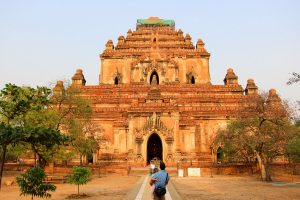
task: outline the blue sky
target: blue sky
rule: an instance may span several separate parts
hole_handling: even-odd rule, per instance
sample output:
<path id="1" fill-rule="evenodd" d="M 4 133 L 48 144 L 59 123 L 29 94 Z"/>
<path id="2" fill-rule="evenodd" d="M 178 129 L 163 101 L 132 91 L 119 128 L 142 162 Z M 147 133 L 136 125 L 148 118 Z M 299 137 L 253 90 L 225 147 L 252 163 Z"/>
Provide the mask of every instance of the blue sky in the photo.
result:
<path id="1" fill-rule="evenodd" d="M 275 88 L 283 99 L 300 100 L 299 90 L 300 84 L 288 87 L 286 83 L 292 72 L 300 72 L 300 1 L 280 0 L 235 1 L 231 0 L 221 1 L 196 1 L 184 0 L 178 1 L 154 0 L 150 1 L 134 0 L 123 1 L 112 0 L 108 1 L 76 0 L 53 0 L 49 1 L 31 0 L 0 0 L 0 88 L 9 82 L 19 85 L 28 85 L 32 86 L 41 85 L 48 86 L 58 80 L 69 80 L 78 68 L 82 68 L 88 85 L 98 85 L 98 76 L 100 72 L 100 64 L 99 55 L 103 50 L 107 40 L 112 39 L 115 44 L 119 35 L 126 35 L 128 28 L 135 29 L 136 19 L 156 16 L 166 19 L 175 19 L 176 29 L 181 28 L 184 32 L 190 34 L 194 44 L 200 36 L 206 44 L 207 50 L 211 53 L 210 70 L 213 84 L 222 84 L 227 68 L 232 67 L 239 78 L 239 83 L 245 88 L 247 79 L 253 78 L 261 90 L 267 91 L 271 88 Z"/>

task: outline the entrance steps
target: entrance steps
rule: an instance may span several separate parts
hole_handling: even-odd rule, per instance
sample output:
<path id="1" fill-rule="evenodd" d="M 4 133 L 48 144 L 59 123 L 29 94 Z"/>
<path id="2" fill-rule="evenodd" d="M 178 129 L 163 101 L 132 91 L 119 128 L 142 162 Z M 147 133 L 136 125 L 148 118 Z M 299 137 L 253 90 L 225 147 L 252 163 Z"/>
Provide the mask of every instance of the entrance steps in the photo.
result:
<path id="1" fill-rule="evenodd" d="M 149 174 L 150 170 L 149 166 L 145 167 L 131 167 L 129 174 L 132 175 L 144 175 Z M 169 174 L 175 176 L 173 175 L 177 176 L 177 168 L 175 167 L 166 167 L 167 174 L 168 172 Z"/>

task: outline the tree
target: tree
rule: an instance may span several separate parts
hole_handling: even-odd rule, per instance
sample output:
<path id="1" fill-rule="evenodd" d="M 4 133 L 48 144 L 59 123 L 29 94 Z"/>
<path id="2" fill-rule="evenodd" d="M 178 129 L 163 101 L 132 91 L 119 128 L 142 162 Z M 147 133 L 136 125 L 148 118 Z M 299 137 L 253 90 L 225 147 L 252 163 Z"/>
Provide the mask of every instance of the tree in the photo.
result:
<path id="1" fill-rule="evenodd" d="M 80 89 L 80 88 L 72 86 L 69 86 L 63 93 L 59 94 L 55 94 L 51 97 L 52 103 L 50 108 L 53 112 L 57 113 L 57 124 L 56 122 L 57 129 L 68 129 L 69 124 L 70 126 L 70 121 L 74 120 L 75 119 L 80 119 L 87 120 L 91 118 L 92 113 L 92 109 L 89 101 L 81 96 Z"/>
<path id="2" fill-rule="evenodd" d="M 33 151 L 37 156 L 38 154 L 38 166 L 44 168 L 47 162 L 47 157 L 49 160 L 49 157 L 53 157 L 53 148 L 57 148 L 57 145 L 61 145 L 68 141 L 69 141 L 69 137 L 60 133 L 60 131 L 55 129 L 44 127 L 40 127 L 36 126 L 34 127 L 24 127 L 23 130 L 23 134 L 22 141 L 23 141 L 31 145 Z"/>
<path id="3" fill-rule="evenodd" d="M 300 132 L 297 136 L 290 140 L 286 147 L 287 148 L 287 152 L 289 157 L 293 163 L 300 163 Z"/>
<path id="4" fill-rule="evenodd" d="M 290 163 L 293 168 L 293 174 L 295 174 L 296 169 L 296 165 L 300 163 L 300 120 L 299 120 L 295 122 L 295 126 L 297 130 L 297 134 L 290 140 L 286 146 L 286 150 L 287 156 L 289 159 Z"/>
<path id="5" fill-rule="evenodd" d="M 45 173 L 41 168 L 36 166 L 36 167 L 31 168 L 24 173 L 20 176 L 16 178 L 16 181 L 19 186 L 21 191 L 21 195 L 28 196 L 26 195 L 31 195 L 31 199 L 33 200 L 33 197 L 38 196 L 36 197 L 47 198 L 51 197 L 49 191 L 53 191 L 52 192 L 56 190 L 56 186 L 48 183 L 42 183 L 46 176 Z"/>
<path id="6" fill-rule="evenodd" d="M 92 173 L 90 169 L 86 167 L 78 167 L 76 166 L 72 168 L 72 173 L 68 179 L 68 183 L 74 184 L 78 186 L 78 191 L 77 195 L 79 196 L 79 185 L 82 185 L 87 183 L 90 179 L 92 175 Z"/>
<path id="7" fill-rule="evenodd" d="M 93 152 L 99 148 L 100 143 L 107 139 L 102 135 L 102 131 L 101 127 L 97 126 L 92 122 L 88 119 L 87 121 L 78 119 L 73 119 L 72 123 L 70 123 L 68 131 L 73 138 L 72 145 L 79 154 L 80 156 L 80 166 L 84 165 L 82 160 L 83 156 L 93 155 L 92 154 Z"/>
<path id="8" fill-rule="evenodd" d="M 294 76 L 292 77 L 291 77 L 287 83 L 288 85 L 292 85 L 292 84 L 300 82 L 300 74 L 299 74 L 295 72 L 294 71 L 292 75 Z"/>
<path id="9" fill-rule="evenodd" d="M 273 159 L 279 156 L 283 156 L 285 153 L 285 146 L 295 133 L 295 127 L 290 122 L 288 118 L 288 109 L 283 104 L 274 90 L 270 90 L 269 95 L 264 94 L 258 95 L 251 95 L 245 103 L 243 111 L 241 111 L 240 119 L 238 119 L 229 123 L 226 129 L 220 131 L 218 135 L 219 141 L 230 146 L 236 152 L 250 158 L 256 158 L 259 164 L 261 175 L 263 181 L 272 181 L 269 166 Z"/>
<path id="10" fill-rule="evenodd" d="M 70 148 L 70 146 L 61 146 L 55 154 L 53 158 L 54 160 L 58 160 L 62 161 L 62 164 L 66 167 L 68 162 L 74 158 L 76 154 L 73 150 L 73 149 Z"/>
<path id="11" fill-rule="evenodd" d="M 17 143 L 17 142 L 21 140 L 21 136 L 20 132 L 21 132 L 19 127 L 12 127 L 11 125 L 2 123 L 0 125 L 0 143 L 2 150 L 1 164 L 0 173 L 0 190 L 1 188 L 2 175 L 3 171 L 6 155 L 8 145 Z"/>
<path id="12" fill-rule="evenodd" d="M 0 136 L 0 143 L 2 150 L 1 164 L 0 173 L 0 184 L 1 186 L 2 175 L 4 163 L 6 158 L 7 146 L 19 142 L 24 138 L 22 134 L 26 132 L 23 126 L 28 126 L 26 119 L 29 113 L 34 112 L 41 112 L 45 111 L 50 103 L 50 98 L 51 90 L 45 87 L 38 87 L 36 89 L 29 87 L 20 87 L 13 84 L 6 84 L 4 88 L 0 92 L 0 119 L 2 123 L 1 127 Z M 53 133 L 55 131 L 49 131 Z M 28 131 L 26 135 L 28 137 Z M 44 138 L 47 140 L 49 138 Z"/>
<path id="13" fill-rule="evenodd" d="M 63 93 L 55 94 L 52 98 L 53 103 L 52 108 L 54 110 L 58 113 L 59 117 L 57 127 L 61 128 L 68 135 L 73 138 L 72 145 L 76 152 L 78 152 L 80 157 L 80 165 L 83 166 L 83 156 L 92 155 L 94 151 L 98 149 L 101 143 L 107 139 L 103 135 L 103 129 L 95 124 L 92 120 L 93 111 L 92 109 L 91 102 L 84 98 L 81 93 L 80 88 L 72 86 L 69 86 Z"/>

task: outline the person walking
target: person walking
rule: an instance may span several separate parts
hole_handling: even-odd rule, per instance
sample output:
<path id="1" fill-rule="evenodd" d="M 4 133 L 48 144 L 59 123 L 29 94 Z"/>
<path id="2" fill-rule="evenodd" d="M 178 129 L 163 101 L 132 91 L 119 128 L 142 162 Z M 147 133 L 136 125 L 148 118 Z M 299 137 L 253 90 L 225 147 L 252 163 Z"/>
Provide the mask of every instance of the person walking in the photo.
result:
<path id="1" fill-rule="evenodd" d="M 153 195 L 153 200 L 165 200 L 166 189 L 166 185 L 167 185 L 170 179 L 169 175 L 165 170 L 166 167 L 164 162 L 160 162 L 160 171 L 155 173 L 152 177 L 151 176 L 150 183 L 151 187 L 153 184 L 155 185 Z"/>

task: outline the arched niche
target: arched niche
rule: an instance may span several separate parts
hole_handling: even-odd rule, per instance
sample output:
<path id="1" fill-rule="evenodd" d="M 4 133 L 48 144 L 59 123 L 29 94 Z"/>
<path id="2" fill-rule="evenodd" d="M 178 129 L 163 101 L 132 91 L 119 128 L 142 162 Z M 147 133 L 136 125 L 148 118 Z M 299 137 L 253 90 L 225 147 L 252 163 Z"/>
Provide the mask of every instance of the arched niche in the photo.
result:
<path id="1" fill-rule="evenodd" d="M 159 82 L 159 77 L 156 71 L 153 71 L 150 76 L 150 85 L 152 85 L 152 80 L 153 82 L 155 76 L 156 81 L 156 83 L 153 83 L 153 84 L 157 84 L 158 86 Z"/>

